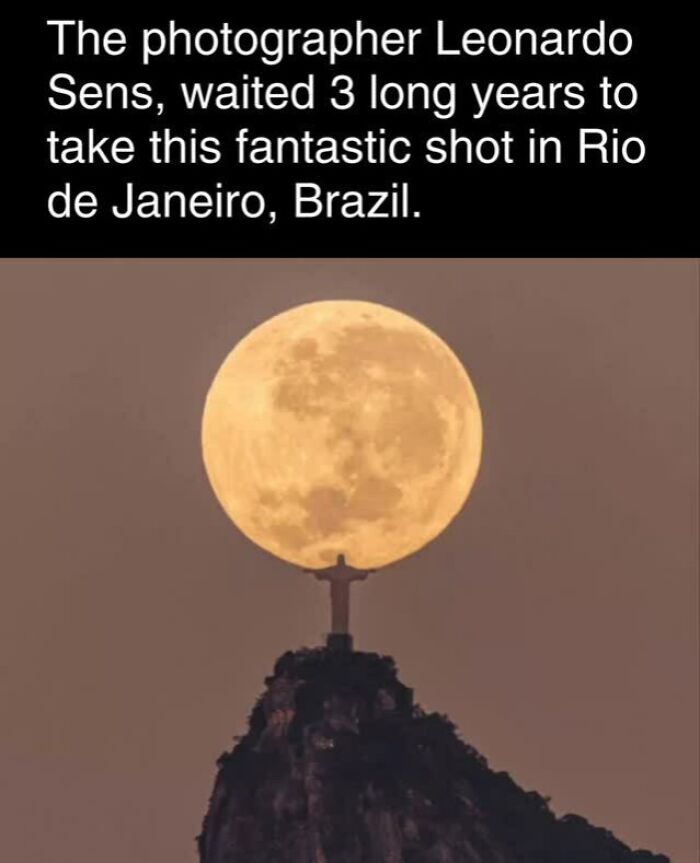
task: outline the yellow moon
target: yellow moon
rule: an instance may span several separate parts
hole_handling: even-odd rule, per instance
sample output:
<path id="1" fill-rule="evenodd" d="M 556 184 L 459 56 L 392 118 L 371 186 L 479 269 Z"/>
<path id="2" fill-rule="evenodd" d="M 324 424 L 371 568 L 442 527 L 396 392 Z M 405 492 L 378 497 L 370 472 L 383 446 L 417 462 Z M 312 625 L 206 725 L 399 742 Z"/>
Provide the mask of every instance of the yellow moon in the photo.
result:
<path id="1" fill-rule="evenodd" d="M 379 568 L 413 553 L 437 536 L 461 510 L 475 480 L 481 456 L 482 424 L 478 400 L 467 373 L 455 354 L 435 333 L 411 317 L 382 305 L 359 301 L 325 301 L 296 306 L 262 323 L 242 339 L 223 362 L 207 395 L 202 428 L 203 459 L 210 482 L 225 512 L 250 540 L 280 558 L 305 568 L 321 568 L 334 563 L 341 552 L 350 566 L 360 569 Z"/>

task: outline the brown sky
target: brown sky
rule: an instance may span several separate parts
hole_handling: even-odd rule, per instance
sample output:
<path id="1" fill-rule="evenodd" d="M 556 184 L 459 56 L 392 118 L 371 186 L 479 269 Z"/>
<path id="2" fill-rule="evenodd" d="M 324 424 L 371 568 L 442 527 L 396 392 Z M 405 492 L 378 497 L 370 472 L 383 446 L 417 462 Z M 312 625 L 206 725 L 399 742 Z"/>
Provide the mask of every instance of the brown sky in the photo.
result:
<path id="1" fill-rule="evenodd" d="M 467 509 L 432 546 L 355 590 L 355 630 L 358 647 L 391 653 L 423 706 L 448 713 L 468 740 L 523 785 L 550 796 L 557 812 L 576 811 L 633 844 L 668 853 L 676 863 L 695 863 L 697 856 L 697 560 L 698 276 L 692 261 L 347 260 L 185 261 L 0 261 L 0 859 L 20 863 L 194 863 L 194 844 L 214 774 L 214 760 L 239 731 L 278 653 L 319 640 L 326 625 L 326 596 L 319 584 L 253 547 L 230 525 L 213 498 L 200 463 L 199 424 L 205 389 L 227 351 L 254 324 L 291 305 L 314 299 L 348 297 L 381 301 L 417 317 L 445 338 L 469 368 L 485 413 L 485 458 Z"/>

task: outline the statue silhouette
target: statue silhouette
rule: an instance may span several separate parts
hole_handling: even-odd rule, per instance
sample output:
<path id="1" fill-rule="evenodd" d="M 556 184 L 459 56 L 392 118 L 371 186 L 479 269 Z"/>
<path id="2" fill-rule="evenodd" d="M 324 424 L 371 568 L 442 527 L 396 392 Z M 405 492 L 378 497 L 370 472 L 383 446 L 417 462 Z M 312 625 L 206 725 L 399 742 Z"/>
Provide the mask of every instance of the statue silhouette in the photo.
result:
<path id="1" fill-rule="evenodd" d="M 322 569 L 305 569 L 304 571 L 315 575 L 318 580 L 330 582 L 331 608 L 331 628 L 328 637 L 328 646 L 352 648 L 352 639 L 350 633 L 350 585 L 355 581 L 363 581 L 375 570 L 361 570 L 353 568 L 346 563 L 344 554 L 338 554 L 336 564 Z"/>

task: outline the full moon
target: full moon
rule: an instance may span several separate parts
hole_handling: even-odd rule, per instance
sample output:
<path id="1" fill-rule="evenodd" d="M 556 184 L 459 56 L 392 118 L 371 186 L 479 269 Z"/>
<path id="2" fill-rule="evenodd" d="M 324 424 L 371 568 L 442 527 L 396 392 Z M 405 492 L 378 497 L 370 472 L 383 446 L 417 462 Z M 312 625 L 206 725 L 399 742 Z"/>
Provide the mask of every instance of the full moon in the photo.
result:
<path id="1" fill-rule="evenodd" d="M 323 301 L 294 307 L 262 323 L 246 335 L 224 360 L 207 394 L 202 427 L 203 458 L 210 482 L 225 512 L 250 540 L 283 560 L 312 570 L 332 565 L 340 553 L 356 569 L 373 569 L 388 565 L 420 549 L 445 529 L 465 503 L 476 476 L 481 456 L 482 426 L 478 399 L 466 371 L 452 350 L 430 329 L 407 315 L 381 305 L 359 301 Z"/>

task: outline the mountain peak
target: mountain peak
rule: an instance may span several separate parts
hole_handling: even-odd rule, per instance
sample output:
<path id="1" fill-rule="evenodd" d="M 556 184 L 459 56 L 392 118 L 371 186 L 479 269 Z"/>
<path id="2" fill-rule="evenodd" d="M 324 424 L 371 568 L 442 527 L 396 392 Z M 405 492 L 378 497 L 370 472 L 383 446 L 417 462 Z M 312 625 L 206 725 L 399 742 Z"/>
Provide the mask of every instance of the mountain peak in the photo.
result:
<path id="1" fill-rule="evenodd" d="M 250 715 L 248 732 L 218 762 L 218 773 L 199 843 L 200 863 L 669 863 L 668 858 L 645 851 L 632 851 L 611 834 L 572 814 L 557 819 L 539 793 L 523 791 L 506 773 L 492 771 L 483 756 L 460 739 L 448 718 L 415 706 L 412 690 L 400 682 L 393 659 L 373 653 L 319 648 L 283 653 Z"/>

